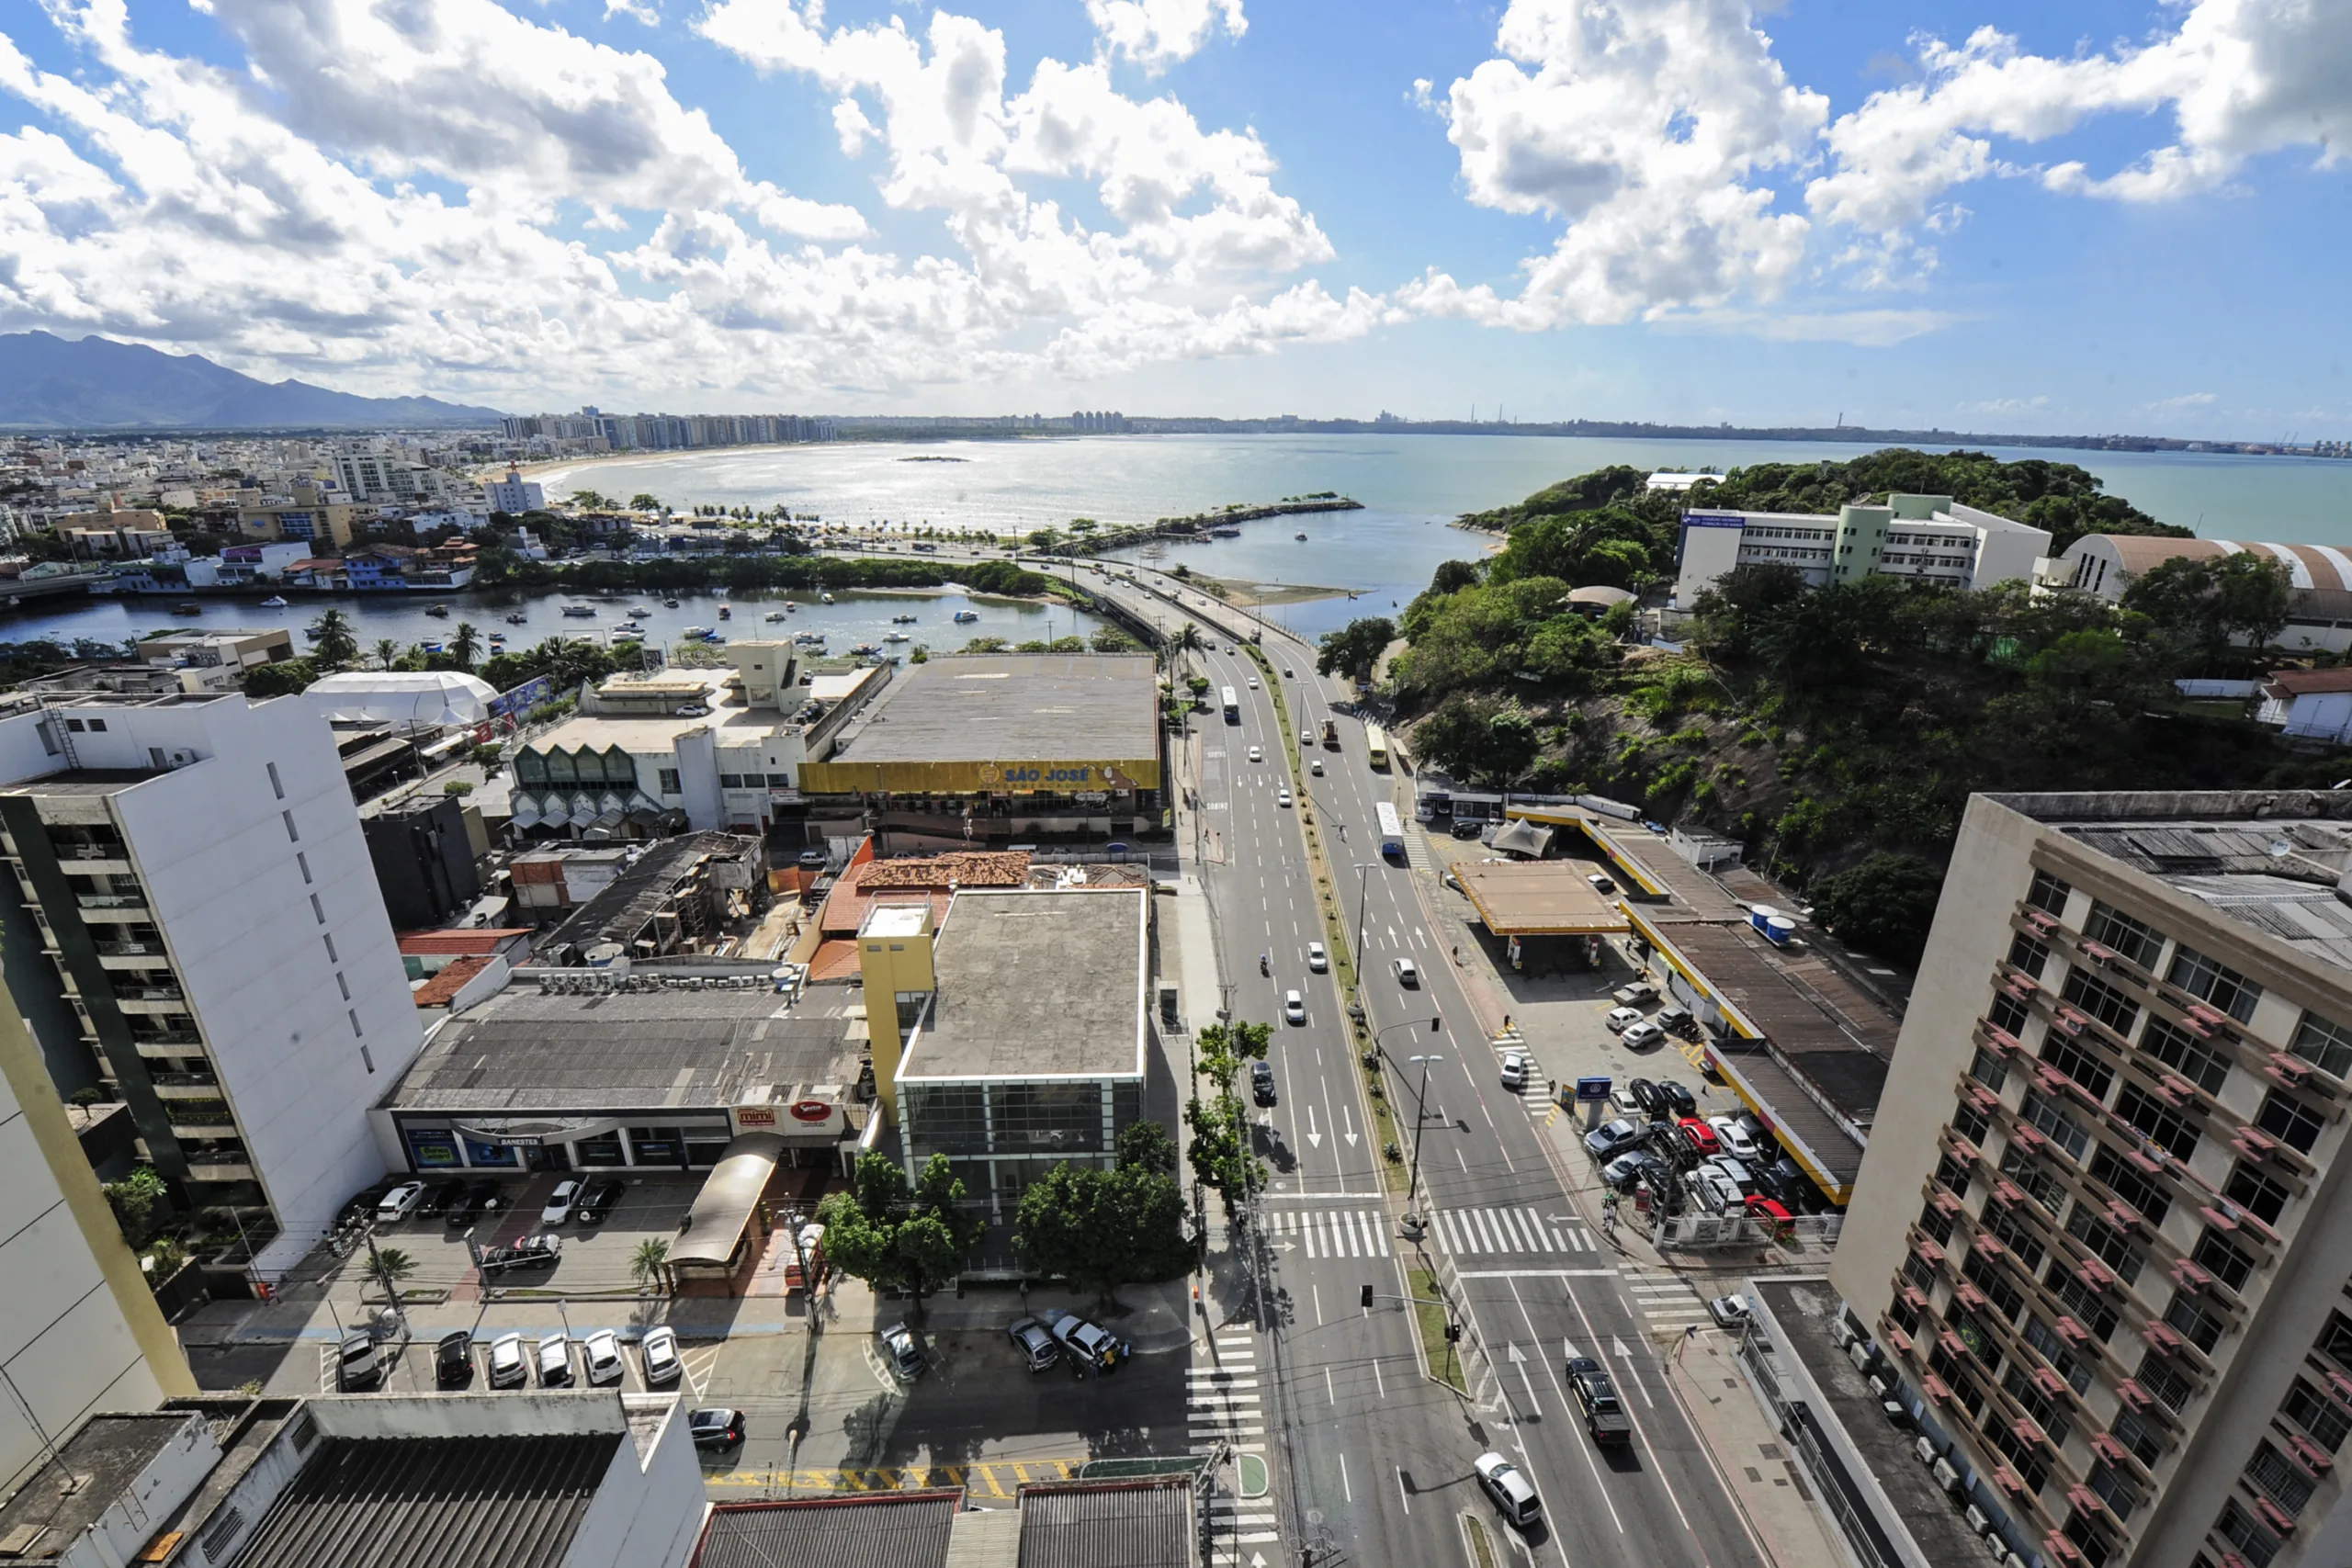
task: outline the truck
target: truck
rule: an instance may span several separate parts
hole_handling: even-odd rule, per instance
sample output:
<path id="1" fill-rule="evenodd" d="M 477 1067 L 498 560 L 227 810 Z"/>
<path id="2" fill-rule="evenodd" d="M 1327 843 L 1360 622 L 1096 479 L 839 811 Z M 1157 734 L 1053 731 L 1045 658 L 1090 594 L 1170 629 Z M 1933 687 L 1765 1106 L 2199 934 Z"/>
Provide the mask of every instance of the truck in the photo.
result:
<path id="1" fill-rule="evenodd" d="M 1321 730 L 1322 744 L 1325 749 L 1335 751 L 1340 750 L 1340 742 L 1337 727 L 1335 721 L 1327 718 L 1322 724 Z"/>
<path id="2" fill-rule="evenodd" d="M 1566 1361 L 1567 1382 L 1579 1404 L 1590 1437 L 1600 1447 L 1621 1446 L 1631 1442 L 1632 1424 L 1607 1374 L 1594 1359 L 1577 1356 Z"/>

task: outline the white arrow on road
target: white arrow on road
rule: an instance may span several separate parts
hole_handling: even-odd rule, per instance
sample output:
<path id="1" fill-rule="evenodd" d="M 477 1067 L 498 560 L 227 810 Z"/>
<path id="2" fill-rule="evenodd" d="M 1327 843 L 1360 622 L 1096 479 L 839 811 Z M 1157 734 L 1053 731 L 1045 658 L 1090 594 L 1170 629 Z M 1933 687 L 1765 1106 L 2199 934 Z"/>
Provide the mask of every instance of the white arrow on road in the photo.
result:
<path id="1" fill-rule="evenodd" d="M 1347 1127 L 1344 1136 L 1348 1144 L 1352 1147 L 1358 1140 L 1358 1135 L 1352 1125 L 1351 1109 L 1343 1105 L 1342 1110 Z"/>
<path id="2" fill-rule="evenodd" d="M 1508 1360 L 1512 1363 L 1521 1363 L 1525 1361 L 1527 1358 L 1521 1350 L 1514 1341 L 1508 1346 Z"/>
<path id="3" fill-rule="evenodd" d="M 1306 1136 L 1311 1145 L 1319 1148 L 1321 1134 L 1316 1130 L 1312 1106 L 1306 1108 L 1309 1127 Z"/>
<path id="4" fill-rule="evenodd" d="M 1622 1359 L 1629 1361 L 1634 1359 L 1632 1352 L 1621 1338 L 1612 1337 L 1612 1353 Z"/>

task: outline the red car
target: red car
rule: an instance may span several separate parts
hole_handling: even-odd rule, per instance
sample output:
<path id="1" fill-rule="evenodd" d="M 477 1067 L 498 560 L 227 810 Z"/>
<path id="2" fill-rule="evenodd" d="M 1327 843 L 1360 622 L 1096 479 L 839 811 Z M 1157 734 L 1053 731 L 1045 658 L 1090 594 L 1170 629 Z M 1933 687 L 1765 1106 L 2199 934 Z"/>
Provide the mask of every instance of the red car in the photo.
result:
<path id="1" fill-rule="evenodd" d="M 1703 1121 L 1691 1116 L 1679 1120 L 1678 1126 L 1681 1135 L 1690 1149 L 1701 1157 L 1713 1157 L 1721 1153 L 1720 1140 L 1713 1128 Z"/>
<path id="2" fill-rule="evenodd" d="M 1744 1201 L 1748 1216 L 1771 1224 L 1776 1231 L 1785 1234 L 1792 1226 L 1792 1217 L 1788 1210 L 1777 1201 L 1759 1194 L 1751 1194 Z"/>

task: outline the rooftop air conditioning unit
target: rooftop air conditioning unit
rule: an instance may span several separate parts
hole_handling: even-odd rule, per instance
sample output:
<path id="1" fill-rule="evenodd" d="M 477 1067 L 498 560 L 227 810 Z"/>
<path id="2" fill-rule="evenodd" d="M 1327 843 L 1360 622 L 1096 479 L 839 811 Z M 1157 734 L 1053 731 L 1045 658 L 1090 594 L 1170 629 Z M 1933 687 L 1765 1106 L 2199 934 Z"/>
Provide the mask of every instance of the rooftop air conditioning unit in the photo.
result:
<path id="1" fill-rule="evenodd" d="M 1949 1461 L 1939 1459 L 1931 1468 L 1931 1473 L 1936 1483 L 1949 1494 L 1957 1493 L 1960 1483 L 1959 1472 Z"/>
<path id="2" fill-rule="evenodd" d="M 1840 1318 L 1836 1325 L 1834 1331 L 1835 1342 L 1840 1350 L 1846 1349 L 1860 1337 L 1860 1333 L 1849 1321 Z"/>
<path id="3" fill-rule="evenodd" d="M 1922 1436 L 1917 1438 L 1914 1445 L 1915 1454 L 1922 1464 L 1931 1464 L 1938 1460 L 1938 1451 L 1931 1438 Z"/>
<path id="4" fill-rule="evenodd" d="M 1889 1385 L 1883 1378 L 1874 1375 L 1868 1379 L 1869 1385 L 1873 1396 L 1883 1401 L 1887 1398 L 1889 1392 Z"/>
<path id="5" fill-rule="evenodd" d="M 1872 1359 L 1871 1347 L 1860 1339 L 1846 1348 L 1848 1358 L 1858 1372 L 1867 1372 Z"/>
<path id="6" fill-rule="evenodd" d="M 1973 1505 L 1969 1505 L 1964 1511 L 1964 1518 L 1972 1531 L 1980 1535 L 1986 1533 L 1992 1527 L 1990 1520 L 1982 1510 Z"/>

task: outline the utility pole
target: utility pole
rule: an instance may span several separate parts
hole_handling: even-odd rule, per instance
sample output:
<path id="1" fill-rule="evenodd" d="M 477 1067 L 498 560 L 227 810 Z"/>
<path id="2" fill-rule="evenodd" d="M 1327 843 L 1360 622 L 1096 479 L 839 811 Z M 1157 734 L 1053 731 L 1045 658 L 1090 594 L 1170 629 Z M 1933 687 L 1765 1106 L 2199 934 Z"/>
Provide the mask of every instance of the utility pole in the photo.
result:
<path id="1" fill-rule="evenodd" d="M 390 1304 L 399 1324 L 401 1340 L 404 1344 L 413 1337 L 411 1330 L 399 1292 L 397 1282 L 384 1272 L 374 1232 L 371 1228 L 367 1236 L 367 1243 L 370 1256 L 371 1269 L 385 1286 Z"/>
<path id="2" fill-rule="evenodd" d="M 1417 1055 L 1409 1059 L 1421 1066 L 1420 1083 L 1417 1095 L 1412 1158 L 1408 1178 L 1408 1216 L 1418 1213 L 1414 1208 L 1418 1191 L 1418 1172 L 1423 1135 L 1427 1080 L 1430 1065 L 1443 1058 L 1434 1055 Z"/>

